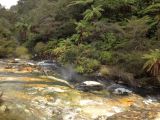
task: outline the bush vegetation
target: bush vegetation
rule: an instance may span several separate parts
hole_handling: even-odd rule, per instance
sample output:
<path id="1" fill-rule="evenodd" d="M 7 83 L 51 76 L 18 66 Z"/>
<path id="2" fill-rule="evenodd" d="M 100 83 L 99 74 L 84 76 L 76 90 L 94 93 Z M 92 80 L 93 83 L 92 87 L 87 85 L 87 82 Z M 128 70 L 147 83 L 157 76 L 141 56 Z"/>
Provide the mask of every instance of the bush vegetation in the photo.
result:
<path id="1" fill-rule="evenodd" d="M 63 64 L 72 64 L 75 68 L 76 71 L 82 74 L 87 74 L 94 73 L 100 70 L 105 76 L 107 73 L 107 69 L 103 68 L 103 65 L 118 66 L 134 74 L 134 77 L 144 73 L 141 70 L 144 64 L 144 69 L 155 76 L 158 72 L 159 59 L 158 56 L 153 56 L 159 54 L 158 50 L 153 51 L 149 54 L 146 54 L 152 49 L 158 49 L 160 46 L 160 19 L 159 15 L 160 5 L 160 0 L 96 0 L 98 1 L 90 0 L 26 0 L 19 0 L 18 5 L 12 6 L 10 10 L 6 10 L 3 6 L 0 6 L 0 57 L 12 57 L 16 56 L 18 57 L 31 56 L 27 54 L 37 55 L 39 59 L 54 59 Z M 146 64 L 144 59 L 148 60 Z"/>

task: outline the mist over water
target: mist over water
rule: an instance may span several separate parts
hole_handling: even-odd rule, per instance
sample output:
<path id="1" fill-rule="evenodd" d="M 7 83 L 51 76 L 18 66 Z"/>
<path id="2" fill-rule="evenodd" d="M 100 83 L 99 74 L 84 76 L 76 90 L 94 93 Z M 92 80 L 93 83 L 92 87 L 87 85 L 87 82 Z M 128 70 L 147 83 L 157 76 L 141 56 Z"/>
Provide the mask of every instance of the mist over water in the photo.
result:
<path id="1" fill-rule="evenodd" d="M 72 65 L 67 65 L 63 68 L 61 68 L 61 73 L 62 77 L 66 80 L 72 80 L 77 77 L 78 74 L 74 71 L 74 69 Z"/>

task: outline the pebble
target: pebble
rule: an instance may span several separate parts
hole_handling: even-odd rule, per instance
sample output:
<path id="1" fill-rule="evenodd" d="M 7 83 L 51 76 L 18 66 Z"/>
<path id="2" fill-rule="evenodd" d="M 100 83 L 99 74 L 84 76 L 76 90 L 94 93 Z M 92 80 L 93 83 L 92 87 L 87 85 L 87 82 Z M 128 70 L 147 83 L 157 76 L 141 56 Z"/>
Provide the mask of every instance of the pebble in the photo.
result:
<path id="1" fill-rule="evenodd" d="M 3 105 L 0 107 L 0 111 L 3 112 L 5 112 L 7 110 L 7 106 Z"/>

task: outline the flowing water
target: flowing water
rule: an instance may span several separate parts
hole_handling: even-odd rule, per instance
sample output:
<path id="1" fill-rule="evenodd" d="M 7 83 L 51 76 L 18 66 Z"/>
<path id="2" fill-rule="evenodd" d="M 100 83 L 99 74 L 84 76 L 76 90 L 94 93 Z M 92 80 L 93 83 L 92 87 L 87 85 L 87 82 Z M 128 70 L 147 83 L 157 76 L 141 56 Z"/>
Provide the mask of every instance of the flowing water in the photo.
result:
<path id="1" fill-rule="evenodd" d="M 135 94 L 132 94 L 128 96 L 113 96 L 104 90 L 99 92 L 91 92 L 93 93 L 86 92 L 82 92 L 71 88 L 62 83 L 55 80 L 50 80 L 39 76 L 32 73 L 28 70 L 18 70 L 16 67 L 11 69 L 5 69 L 7 62 L 0 61 L 0 91 L 3 91 L 3 95 L 1 99 L 0 114 L 0 120 L 108 120 L 125 120 L 129 119 L 136 120 L 160 120 L 160 106 L 158 98 L 151 97 L 149 96 L 145 98 Z"/>

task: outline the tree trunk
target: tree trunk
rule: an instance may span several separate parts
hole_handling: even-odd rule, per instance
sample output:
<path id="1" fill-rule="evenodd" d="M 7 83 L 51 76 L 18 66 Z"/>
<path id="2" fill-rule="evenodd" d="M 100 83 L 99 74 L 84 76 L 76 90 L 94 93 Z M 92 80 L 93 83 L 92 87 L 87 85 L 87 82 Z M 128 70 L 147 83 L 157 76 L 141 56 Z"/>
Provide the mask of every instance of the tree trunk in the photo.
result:
<path id="1" fill-rule="evenodd" d="M 159 20 L 157 27 L 157 38 L 159 42 L 160 40 L 160 22 Z"/>

